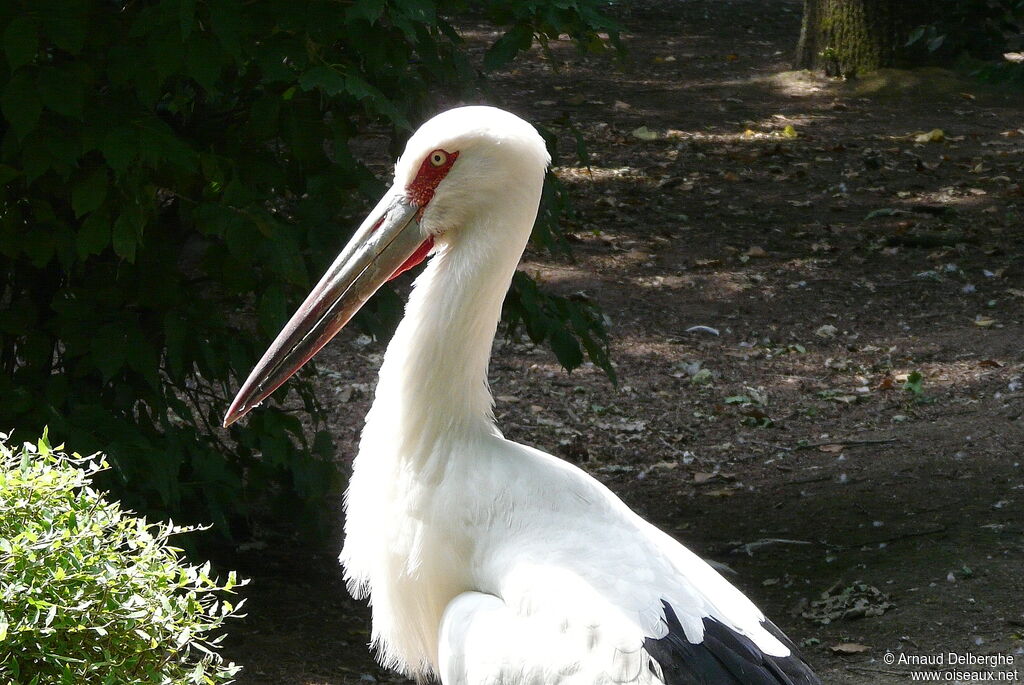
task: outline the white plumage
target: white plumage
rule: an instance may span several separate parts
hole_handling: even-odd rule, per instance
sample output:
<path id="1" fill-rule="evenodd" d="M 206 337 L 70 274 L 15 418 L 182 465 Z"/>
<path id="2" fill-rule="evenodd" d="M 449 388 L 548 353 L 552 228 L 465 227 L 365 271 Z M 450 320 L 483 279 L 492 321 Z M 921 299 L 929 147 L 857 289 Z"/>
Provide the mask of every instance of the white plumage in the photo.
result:
<path id="1" fill-rule="evenodd" d="M 502 302 L 535 220 L 548 157 L 542 140 L 533 127 L 508 112 L 486 107 L 466 107 L 445 112 L 420 127 L 396 166 L 394 194 L 416 196 L 435 152 L 458 157 L 434 184 L 431 199 L 415 208 L 420 241 L 434 240 L 432 259 L 417 279 L 403 319 L 385 354 L 374 402 L 367 418 L 346 499 L 345 543 L 341 558 L 351 593 L 371 600 L 374 644 L 384 665 L 418 678 L 438 677 L 446 685 L 491 685 L 640 683 L 818 683 L 782 633 L 744 596 L 701 559 L 629 510 L 613 493 L 583 471 L 543 452 L 504 439 L 494 423 L 486 370 Z M 366 222 L 353 243 L 372 235 L 379 211 Z M 252 405 L 237 399 L 238 416 Z"/>

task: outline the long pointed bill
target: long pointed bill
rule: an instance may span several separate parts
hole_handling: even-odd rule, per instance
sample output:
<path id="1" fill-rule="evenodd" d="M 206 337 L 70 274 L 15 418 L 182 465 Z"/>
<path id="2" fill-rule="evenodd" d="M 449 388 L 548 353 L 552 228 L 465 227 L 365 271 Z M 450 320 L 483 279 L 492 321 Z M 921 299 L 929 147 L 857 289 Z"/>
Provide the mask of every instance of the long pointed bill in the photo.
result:
<path id="1" fill-rule="evenodd" d="M 380 201 L 289 321 L 252 371 L 235 398 L 224 419 L 224 427 L 229 426 L 270 395 L 332 339 L 382 284 L 425 258 L 432 245 L 432 239 L 424 240 L 417 219 L 418 206 L 411 203 L 401 191 L 392 188 Z"/>

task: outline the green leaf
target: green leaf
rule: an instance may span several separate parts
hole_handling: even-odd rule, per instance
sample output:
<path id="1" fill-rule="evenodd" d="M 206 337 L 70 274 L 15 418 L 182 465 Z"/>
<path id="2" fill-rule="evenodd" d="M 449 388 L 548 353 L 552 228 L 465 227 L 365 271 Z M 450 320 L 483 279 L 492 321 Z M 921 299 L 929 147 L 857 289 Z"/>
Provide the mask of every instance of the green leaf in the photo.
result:
<path id="1" fill-rule="evenodd" d="M 110 245 L 111 239 L 111 227 L 109 215 L 105 211 L 101 212 L 93 211 L 84 221 L 76 236 L 76 251 L 81 258 L 100 253 Z"/>
<path id="2" fill-rule="evenodd" d="M 60 48 L 74 55 L 78 54 L 82 49 L 90 23 L 88 0 L 47 0 L 38 3 L 39 15 L 42 19 L 46 35 Z"/>
<path id="3" fill-rule="evenodd" d="M 560 327 L 552 331 L 550 339 L 550 344 L 560 364 L 565 368 L 570 371 L 578 367 L 583 361 L 583 354 L 578 340 L 564 328 Z"/>
<path id="4" fill-rule="evenodd" d="M 372 25 L 376 23 L 381 17 L 385 8 L 385 0 L 356 0 L 356 2 L 346 10 L 346 20 L 351 21 L 361 19 Z"/>
<path id="5" fill-rule="evenodd" d="M 163 330 L 168 369 L 173 379 L 177 380 L 181 378 L 185 369 L 184 361 L 185 347 L 187 332 L 187 324 L 181 316 L 174 312 L 169 312 L 164 318 Z"/>
<path id="6" fill-rule="evenodd" d="M 83 111 L 84 91 L 85 86 L 81 74 L 74 74 L 69 70 L 61 68 L 51 67 L 39 70 L 37 78 L 37 90 L 42 103 L 52 111 L 65 116 L 81 119 Z"/>
<path id="7" fill-rule="evenodd" d="M 121 214 L 114 223 L 112 234 L 112 242 L 115 253 L 129 262 L 134 262 L 136 250 L 141 232 L 141 223 L 137 212 L 130 210 Z"/>
<path id="8" fill-rule="evenodd" d="M 394 102 L 377 88 L 356 74 L 350 73 L 345 76 L 345 89 L 348 93 L 367 104 L 369 108 L 387 117 L 396 127 L 404 129 L 411 129 L 411 125 L 403 112 L 396 106 Z"/>
<path id="9" fill-rule="evenodd" d="M 208 92 L 214 90 L 222 68 L 222 57 L 220 49 L 214 40 L 206 36 L 198 36 L 189 41 L 186 62 L 187 73 Z"/>
<path id="10" fill-rule="evenodd" d="M 16 74 L 10 81 L 0 97 L 0 110 L 10 123 L 11 127 L 18 138 L 22 138 L 34 128 L 42 111 L 42 105 L 36 93 L 33 80 L 23 71 Z"/>
<path id="11" fill-rule="evenodd" d="M 91 336 L 91 351 L 92 359 L 96 367 L 100 372 L 104 381 L 109 381 L 124 365 L 127 349 L 125 332 L 121 326 L 112 325 L 100 328 Z"/>
<path id="12" fill-rule="evenodd" d="M 527 50 L 532 46 L 534 34 L 533 27 L 525 24 L 519 24 L 499 38 L 486 52 L 484 58 L 484 68 L 488 71 L 496 70 L 511 61 L 520 51 Z"/>
<path id="13" fill-rule="evenodd" d="M 146 51 L 152 63 L 156 68 L 156 79 L 158 83 L 164 79 L 179 72 L 184 61 L 187 46 L 182 44 L 177 31 L 163 29 L 165 30 L 155 30 L 146 37 Z M 152 81 L 154 75 L 150 73 L 145 77 Z"/>
<path id="14" fill-rule="evenodd" d="M 251 134 L 259 139 L 273 136 L 277 131 L 282 99 L 275 94 L 265 94 L 252 104 L 249 113 L 249 125 Z"/>
<path id="15" fill-rule="evenodd" d="M 319 65 L 311 68 L 304 73 L 299 79 L 299 83 L 303 90 L 309 91 L 317 87 L 328 95 L 332 96 L 347 90 L 346 85 L 346 80 L 343 76 L 333 69 L 327 66 Z"/>
<path id="16" fill-rule="evenodd" d="M 909 374 L 903 387 L 906 391 L 911 393 L 916 397 L 921 397 L 923 394 L 923 376 L 920 372 L 915 370 Z"/>
<path id="17" fill-rule="evenodd" d="M 905 45 L 908 47 L 914 44 L 920 40 L 924 35 L 927 27 L 922 25 L 917 27 L 911 32 Z"/>
<path id="18" fill-rule="evenodd" d="M 72 207 L 76 217 L 80 217 L 97 209 L 103 202 L 106 196 L 108 180 L 106 169 L 101 166 L 88 175 L 76 182 L 72 189 Z"/>
<path id="19" fill-rule="evenodd" d="M 269 286 L 260 299 L 258 310 L 261 328 L 269 335 L 274 335 L 279 331 L 287 316 L 287 307 L 283 289 L 276 283 Z"/>
<path id="20" fill-rule="evenodd" d="M 327 459 L 331 459 L 335 453 L 335 448 L 333 439 L 329 431 L 325 430 L 321 430 L 316 432 L 312 446 L 312 451 L 316 454 Z"/>
<path id="21" fill-rule="evenodd" d="M 53 160 L 36 129 L 27 135 L 23 141 L 22 149 L 21 164 L 27 184 L 31 184 L 39 177 L 51 168 Z"/>
<path id="22" fill-rule="evenodd" d="M 181 36 L 183 42 L 187 41 L 191 35 L 195 22 L 196 0 L 179 0 L 179 7 L 178 11 Z"/>
<path id="23" fill-rule="evenodd" d="M 222 0 L 212 3 L 208 3 L 211 24 L 213 33 L 217 38 L 225 51 L 237 59 L 241 58 L 242 54 L 241 34 L 247 27 L 246 22 L 251 20 L 251 15 L 243 15 L 240 0 Z"/>
<path id="24" fill-rule="evenodd" d="M 138 135 L 133 129 L 127 126 L 119 126 L 110 129 L 104 137 L 100 145 L 100 149 L 104 155 L 109 166 L 117 173 L 123 173 L 138 154 Z"/>
<path id="25" fill-rule="evenodd" d="M 38 50 L 39 43 L 37 26 L 31 17 L 23 15 L 14 18 L 7 26 L 2 35 L 4 50 L 8 63 L 12 72 L 33 61 Z"/>
<path id="26" fill-rule="evenodd" d="M 159 359 L 153 346 L 138 328 L 131 328 L 128 333 L 128 345 L 125 359 L 130 368 L 144 378 L 152 389 L 158 390 L 160 385 L 159 374 Z"/>
<path id="27" fill-rule="evenodd" d="M 8 165 L 0 164 L 0 187 L 5 186 L 13 180 L 22 176 L 22 172 Z"/>

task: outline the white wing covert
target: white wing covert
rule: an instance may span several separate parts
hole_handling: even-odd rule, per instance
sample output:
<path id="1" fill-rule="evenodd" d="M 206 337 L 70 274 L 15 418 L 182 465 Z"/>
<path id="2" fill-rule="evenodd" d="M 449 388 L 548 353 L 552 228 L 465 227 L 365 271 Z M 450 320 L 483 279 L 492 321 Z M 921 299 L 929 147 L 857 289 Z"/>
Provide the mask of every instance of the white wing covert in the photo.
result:
<path id="1" fill-rule="evenodd" d="M 819 682 L 784 635 L 749 600 L 696 555 L 637 516 L 600 483 L 578 469 L 538 451 L 509 443 L 520 453 L 514 462 L 527 474 L 507 480 L 513 493 L 519 483 L 530 484 L 530 491 L 515 494 L 515 518 L 485 537 L 491 541 L 479 550 L 481 592 L 464 593 L 450 604 L 441 625 L 440 664 L 444 685 L 527 685 L 548 683 L 566 685 L 729 683 L 780 685 L 812 684 Z"/>

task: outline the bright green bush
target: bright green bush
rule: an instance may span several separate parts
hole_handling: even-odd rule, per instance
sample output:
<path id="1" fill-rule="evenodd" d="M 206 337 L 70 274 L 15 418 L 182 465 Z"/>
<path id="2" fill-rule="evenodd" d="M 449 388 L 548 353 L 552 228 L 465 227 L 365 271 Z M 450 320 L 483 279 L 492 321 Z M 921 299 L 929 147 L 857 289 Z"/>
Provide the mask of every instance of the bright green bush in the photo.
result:
<path id="1" fill-rule="evenodd" d="M 150 522 L 130 514 L 92 488 L 91 479 L 107 465 L 98 455 L 86 458 L 51 449 L 45 436 L 35 445 L 9 446 L 6 436 L 0 435 L 0 683 L 81 685 L 134 683 L 205 684 L 229 682 L 240 667 L 223 661 L 217 652 L 224 620 L 238 616 L 242 601 L 235 606 L 224 596 L 241 584 L 232 572 L 224 583 L 210 577 L 210 565 L 195 566 L 187 563 L 170 543 L 171 537 L 193 529 Z"/>
<path id="2" fill-rule="evenodd" d="M 115 0 L 13 0 L 0 3 L 0 398 L 0 426 L 35 433 L 43 425 L 84 452 L 108 451 L 112 466 L 103 485 L 136 510 L 214 522 L 222 533 L 244 524 L 255 505 L 273 505 L 275 514 L 311 524 L 323 519 L 324 497 L 334 481 L 331 439 L 315 416 L 311 431 L 277 404 L 314 411 L 316 402 L 301 378 L 267 406 L 225 432 L 218 426 L 231 397 L 279 327 L 340 248 L 381 184 L 349 148 L 353 136 L 369 131 L 390 142 L 392 155 L 410 128 L 445 102 L 473 96 L 478 74 L 449 17 L 468 8 L 508 28 L 486 54 L 486 69 L 505 64 L 534 40 L 570 33 L 585 49 L 604 45 L 598 33 L 616 31 L 596 10 L 602 0 Z M 581 359 L 581 340 L 595 362 L 609 369 L 600 317 L 582 327 L 551 317 L 532 331 L 551 342 L 565 365 Z M 395 293 L 383 292 L 361 313 L 360 324 L 385 337 L 401 308 Z M 556 218 L 549 202 L 539 236 L 552 240 Z M 574 306 L 538 293 L 550 312 Z M 548 188 L 556 207 L 564 196 Z"/>

